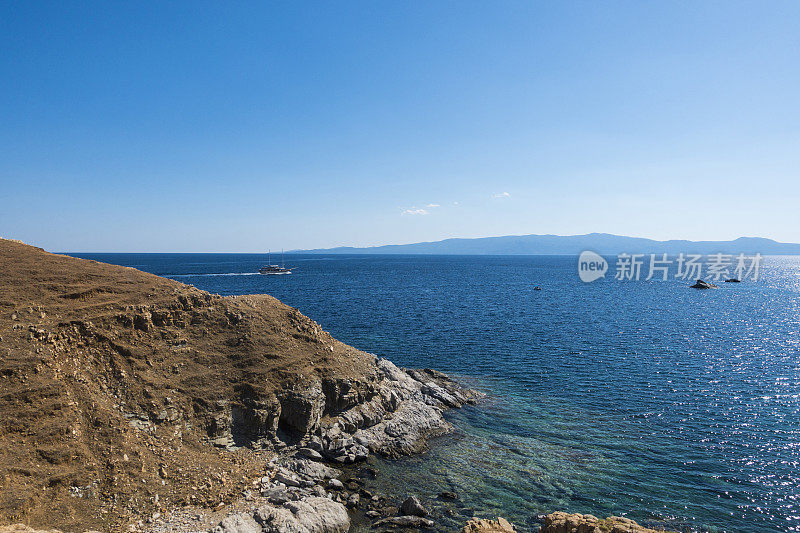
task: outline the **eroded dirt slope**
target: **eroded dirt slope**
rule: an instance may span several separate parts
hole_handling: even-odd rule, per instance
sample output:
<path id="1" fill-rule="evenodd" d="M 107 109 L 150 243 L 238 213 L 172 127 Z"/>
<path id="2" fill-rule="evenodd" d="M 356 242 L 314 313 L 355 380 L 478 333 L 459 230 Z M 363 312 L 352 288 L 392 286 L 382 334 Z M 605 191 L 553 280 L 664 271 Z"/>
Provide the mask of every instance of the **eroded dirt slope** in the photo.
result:
<path id="1" fill-rule="evenodd" d="M 189 503 L 213 506 L 237 497 L 274 448 L 307 432 L 307 405 L 296 398 L 311 384 L 319 384 L 331 403 L 368 393 L 347 389 L 353 381 L 368 383 L 375 377 L 375 357 L 338 342 L 307 317 L 269 296 L 218 297 L 183 284 L 133 269 L 53 254 L 18 242 L 0 239 L 0 523 L 21 522 L 69 530 L 121 528 L 130 518 Z M 338 405 L 324 405 L 324 413 L 335 412 Z"/>

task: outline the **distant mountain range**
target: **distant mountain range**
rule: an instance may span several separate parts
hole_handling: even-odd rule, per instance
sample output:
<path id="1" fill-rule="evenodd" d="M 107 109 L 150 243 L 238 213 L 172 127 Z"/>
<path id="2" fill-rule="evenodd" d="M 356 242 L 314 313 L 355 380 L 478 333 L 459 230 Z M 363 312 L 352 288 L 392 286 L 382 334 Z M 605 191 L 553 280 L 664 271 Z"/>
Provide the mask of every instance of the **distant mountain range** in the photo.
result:
<path id="1" fill-rule="evenodd" d="M 529 235 L 476 238 L 455 238 L 432 242 L 396 245 L 387 245 L 361 248 L 351 247 L 341 247 L 326 249 L 298 250 L 291 253 L 316 254 L 433 254 L 456 255 L 577 255 L 586 249 L 605 255 L 615 255 L 621 253 L 665 253 L 669 254 L 688 253 L 710 254 L 714 253 L 778 255 L 800 255 L 800 244 L 782 243 L 767 238 L 741 237 L 732 241 L 705 241 L 673 240 L 663 241 L 601 233 L 593 233 L 582 235 L 563 236 L 553 235 Z"/>

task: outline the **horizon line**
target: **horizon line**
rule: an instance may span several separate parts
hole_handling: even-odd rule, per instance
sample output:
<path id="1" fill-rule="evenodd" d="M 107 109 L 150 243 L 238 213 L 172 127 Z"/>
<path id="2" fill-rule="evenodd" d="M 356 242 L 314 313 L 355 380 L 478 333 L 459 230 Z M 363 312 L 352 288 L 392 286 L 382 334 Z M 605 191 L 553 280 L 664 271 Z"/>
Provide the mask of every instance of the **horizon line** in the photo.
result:
<path id="1" fill-rule="evenodd" d="M 697 240 L 682 238 L 658 239 L 648 237 L 624 235 L 602 232 L 590 232 L 592 233 L 572 234 L 532 233 L 497 235 L 478 237 L 451 237 L 435 240 L 384 244 L 362 245 L 339 245 L 327 247 L 307 248 L 296 248 L 284 251 L 284 253 L 303 253 L 345 249 L 364 250 L 373 250 L 377 248 L 411 246 L 417 245 L 432 244 L 456 240 L 477 240 L 522 237 L 558 237 L 565 238 L 599 236 L 604 236 L 651 241 L 655 243 L 675 243 L 679 242 L 694 243 L 732 243 L 743 239 L 764 240 L 777 244 L 788 245 L 800 245 L 800 243 L 778 241 L 770 237 L 754 236 L 741 236 L 731 239 L 701 239 Z M 69 251 L 55 251 L 51 253 L 66 254 L 175 254 L 262 254 L 266 255 L 271 252 L 252 251 L 125 251 L 73 250 Z M 473 254 L 431 253 L 420 254 L 406 253 L 405 255 L 554 255 L 575 255 L 573 254 L 487 254 L 477 253 Z M 9 239 L 5 237 L 0 238 L 25 242 L 18 239 Z M 387 255 L 401 255 L 396 253 Z"/>

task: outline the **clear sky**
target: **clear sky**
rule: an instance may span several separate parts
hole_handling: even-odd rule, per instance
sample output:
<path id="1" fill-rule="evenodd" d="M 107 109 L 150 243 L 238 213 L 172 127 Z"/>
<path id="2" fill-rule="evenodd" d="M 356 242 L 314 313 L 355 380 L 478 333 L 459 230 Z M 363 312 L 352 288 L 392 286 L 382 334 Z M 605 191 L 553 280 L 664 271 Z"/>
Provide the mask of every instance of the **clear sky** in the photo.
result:
<path id="1" fill-rule="evenodd" d="M 728 239 L 746 235 L 800 243 L 800 2 L 566 2 L 372 1 L 362 2 L 0 2 L 0 234 L 59 251 L 237 251 L 399 243 L 446 238 L 535 233 L 569 234 L 603 232 L 655 238 Z"/>

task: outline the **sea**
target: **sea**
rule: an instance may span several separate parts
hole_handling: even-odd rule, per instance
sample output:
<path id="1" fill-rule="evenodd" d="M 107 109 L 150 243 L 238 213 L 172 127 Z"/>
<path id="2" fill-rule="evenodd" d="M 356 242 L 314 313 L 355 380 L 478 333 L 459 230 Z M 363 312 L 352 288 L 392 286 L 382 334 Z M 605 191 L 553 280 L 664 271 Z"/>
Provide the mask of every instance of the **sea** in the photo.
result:
<path id="1" fill-rule="evenodd" d="M 394 461 L 371 459 L 381 473 L 369 487 L 398 499 L 416 493 L 443 526 L 452 530 L 471 516 L 508 518 L 523 531 L 537 531 L 541 514 L 558 511 L 627 516 L 644 524 L 680 531 L 800 532 L 800 257 L 765 257 L 758 282 L 721 283 L 717 290 L 695 290 L 684 280 L 616 280 L 612 275 L 587 284 L 578 278 L 576 256 L 285 255 L 286 264 L 295 268 L 293 275 L 267 276 L 255 273 L 268 261 L 265 254 L 72 254 L 81 257 L 133 267 L 223 295 L 267 293 L 300 310 L 342 341 L 406 367 L 438 368 L 487 393 L 482 403 L 446 413 L 456 431 L 435 441 L 427 453 Z M 436 496 L 445 490 L 459 494 L 457 502 L 445 502 Z"/>

